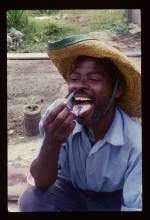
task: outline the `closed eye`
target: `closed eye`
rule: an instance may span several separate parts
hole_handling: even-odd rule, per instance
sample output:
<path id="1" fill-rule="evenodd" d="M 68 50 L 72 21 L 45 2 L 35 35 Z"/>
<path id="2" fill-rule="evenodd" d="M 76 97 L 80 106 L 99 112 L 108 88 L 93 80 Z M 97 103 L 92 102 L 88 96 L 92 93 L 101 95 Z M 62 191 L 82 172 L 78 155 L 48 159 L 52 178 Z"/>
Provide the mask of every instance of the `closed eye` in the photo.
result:
<path id="1" fill-rule="evenodd" d="M 90 78 L 89 80 L 93 81 L 98 82 L 102 81 L 102 79 L 94 78 Z"/>
<path id="2" fill-rule="evenodd" d="M 74 82 L 80 79 L 78 78 L 70 78 L 71 83 L 72 82 Z"/>

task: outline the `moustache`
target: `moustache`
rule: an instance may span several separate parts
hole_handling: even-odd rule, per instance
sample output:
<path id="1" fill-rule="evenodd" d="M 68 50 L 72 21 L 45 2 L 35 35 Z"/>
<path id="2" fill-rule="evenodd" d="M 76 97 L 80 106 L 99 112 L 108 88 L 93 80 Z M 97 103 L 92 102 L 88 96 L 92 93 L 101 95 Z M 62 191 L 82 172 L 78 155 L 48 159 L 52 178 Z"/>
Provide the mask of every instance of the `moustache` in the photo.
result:
<path id="1" fill-rule="evenodd" d="M 88 98 L 95 99 L 94 95 L 91 91 L 90 93 L 89 90 L 85 89 L 76 89 L 76 91 L 74 95 L 74 97 L 78 96 L 87 97 Z"/>

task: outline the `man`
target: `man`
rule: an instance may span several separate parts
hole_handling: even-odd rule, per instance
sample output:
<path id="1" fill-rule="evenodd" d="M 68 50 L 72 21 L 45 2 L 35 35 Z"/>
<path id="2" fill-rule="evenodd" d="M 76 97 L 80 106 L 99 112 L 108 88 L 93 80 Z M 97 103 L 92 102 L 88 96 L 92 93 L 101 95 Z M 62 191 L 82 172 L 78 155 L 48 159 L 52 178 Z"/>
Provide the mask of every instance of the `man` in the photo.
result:
<path id="1" fill-rule="evenodd" d="M 141 101 L 140 74 L 134 65 L 121 53 L 117 50 L 97 40 L 84 35 L 70 37 L 54 43 L 49 43 L 49 49 L 48 54 L 50 58 L 56 66 L 68 84 L 69 97 L 74 96 L 66 103 L 61 100 L 57 100 L 50 106 L 40 122 L 40 133 L 44 139 L 35 159 L 31 165 L 31 173 L 35 182 L 35 186 L 30 187 L 21 197 L 19 201 L 19 207 L 22 212 L 46 212 L 69 211 L 142 211 L 141 143 L 141 126 L 131 119 L 131 117 L 140 117 L 141 111 Z"/>

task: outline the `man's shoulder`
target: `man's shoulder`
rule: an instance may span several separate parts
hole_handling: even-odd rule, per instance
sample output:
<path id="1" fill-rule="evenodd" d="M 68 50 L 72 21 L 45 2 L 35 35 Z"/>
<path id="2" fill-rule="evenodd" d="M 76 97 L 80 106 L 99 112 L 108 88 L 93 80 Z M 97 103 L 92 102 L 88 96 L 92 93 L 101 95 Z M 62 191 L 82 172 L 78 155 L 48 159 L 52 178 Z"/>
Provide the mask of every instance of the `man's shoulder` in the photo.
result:
<path id="1" fill-rule="evenodd" d="M 120 112 L 122 116 L 123 120 L 123 126 L 124 134 L 126 141 L 130 143 L 132 145 L 130 146 L 136 147 L 140 147 L 141 149 L 142 130 L 141 123 L 139 119 L 135 118 L 132 118 L 121 109 L 119 109 Z"/>
<path id="2" fill-rule="evenodd" d="M 122 116 L 123 116 L 124 125 L 128 130 L 128 128 L 131 129 L 131 128 L 135 131 L 140 131 L 141 129 L 141 119 L 140 118 L 132 117 L 131 117 L 120 108 L 119 107 L 119 111 L 120 111 Z"/>

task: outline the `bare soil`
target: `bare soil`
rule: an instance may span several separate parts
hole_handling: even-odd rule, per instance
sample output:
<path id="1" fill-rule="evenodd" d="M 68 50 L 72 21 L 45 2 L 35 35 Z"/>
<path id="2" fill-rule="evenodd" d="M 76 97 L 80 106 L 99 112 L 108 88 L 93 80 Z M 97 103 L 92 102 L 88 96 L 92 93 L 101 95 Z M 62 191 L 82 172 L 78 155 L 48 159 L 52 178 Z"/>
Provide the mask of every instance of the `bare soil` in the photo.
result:
<path id="1" fill-rule="evenodd" d="M 34 152 L 37 146 L 41 145 L 41 141 L 39 135 L 34 136 L 32 137 L 26 136 L 25 132 L 24 123 L 24 116 L 23 112 L 25 104 L 29 104 L 28 97 L 34 96 L 38 99 L 43 98 L 44 102 L 41 107 L 42 107 L 42 114 L 46 109 L 55 99 L 60 98 L 63 94 L 60 88 L 64 88 L 65 83 L 63 79 L 56 71 L 50 60 L 8 60 L 7 66 L 7 70 L 8 102 L 8 201 L 16 201 L 21 194 L 27 187 L 27 182 L 26 177 L 29 172 L 29 167 L 33 158 Z M 9 204 L 9 210 L 14 210 L 13 206 Z"/>
<path id="2" fill-rule="evenodd" d="M 32 96 L 36 97 L 36 101 L 41 99 L 41 96 L 44 100 L 44 103 L 42 105 L 42 111 L 43 113 L 50 103 L 54 102 L 53 101 L 61 96 L 61 89 L 64 84 L 65 83 L 63 79 L 56 71 L 50 60 L 8 60 L 8 68 L 7 72 L 8 86 L 8 135 L 9 141 L 16 139 L 16 141 L 19 140 L 19 137 L 24 137 L 25 133 L 24 128 L 24 117 L 23 112 L 25 104 L 29 104 Z"/>

